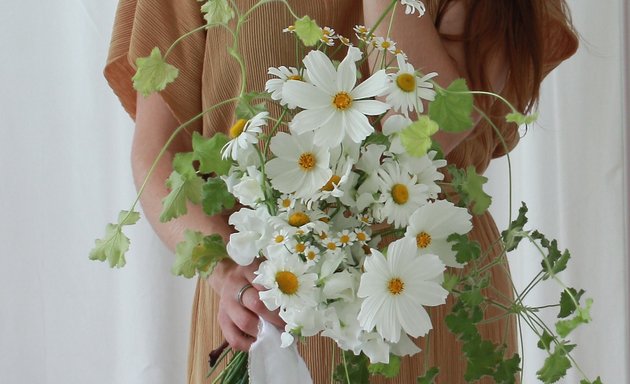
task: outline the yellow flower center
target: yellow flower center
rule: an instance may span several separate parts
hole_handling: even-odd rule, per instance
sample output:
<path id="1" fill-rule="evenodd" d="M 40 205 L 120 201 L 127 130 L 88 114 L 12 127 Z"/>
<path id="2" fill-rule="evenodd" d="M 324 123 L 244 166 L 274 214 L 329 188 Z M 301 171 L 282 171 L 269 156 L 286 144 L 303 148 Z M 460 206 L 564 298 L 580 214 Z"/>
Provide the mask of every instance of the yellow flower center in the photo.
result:
<path id="1" fill-rule="evenodd" d="M 367 235 L 363 232 L 358 232 L 357 235 L 357 239 L 361 242 L 365 242 L 367 239 Z"/>
<path id="2" fill-rule="evenodd" d="M 388 49 L 391 45 L 389 41 L 383 41 L 381 45 L 382 48 L 384 49 Z"/>
<path id="3" fill-rule="evenodd" d="M 243 119 L 240 119 L 236 121 L 234 125 L 230 128 L 229 133 L 229 137 L 233 139 L 241 135 L 243 131 L 247 120 Z"/>
<path id="4" fill-rule="evenodd" d="M 392 189 L 391 192 L 392 197 L 395 203 L 399 205 L 403 205 L 404 204 L 408 201 L 409 197 L 409 193 L 408 189 L 405 185 L 401 184 L 395 184 Z"/>
<path id="5" fill-rule="evenodd" d="M 316 258 L 317 254 L 313 251 L 309 251 L 306 255 L 307 259 L 312 260 L 314 260 Z"/>
<path id="6" fill-rule="evenodd" d="M 333 99 L 333 104 L 337 109 L 341 110 L 345 110 L 351 106 L 352 102 L 352 98 L 348 93 L 344 92 L 339 92 L 341 93 L 337 93 Z"/>
<path id="7" fill-rule="evenodd" d="M 292 295 L 296 293 L 298 289 L 299 285 L 297 276 L 291 272 L 287 271 L 278 271 L 275 278 L 281 292 L 287 295 Z"/>
<path id="8" fill-rule="evenodd" d="M 337 245 L 333 242 L 328 242 L 326 246 L 329 250 L 333 250 L 333 251 L 337 249 Z"/>
<path id="9" fill-rule="evenodd" d="M 341 177 L 337 175 L 333 175 L 326 184 L 322 188 L 323 191 L 329 191 L 327 192 L 333 191 L 335 185 L 338 185 L 341 179 Z"/>
<path id="10" fill-rule="evenodd" d="M 423 232 L 418 233 L 416 237 L 417 247 L 422 249 L 426 248 L 430 245 L 432 240 L 431 235 L 423 231 Z"/>
<path id="11" fill-rule="evenodd" d="M 397 295 L 403 292 L 404 288 L 404 282 L 398 278 L 392 278 L 388 283 L 388 289 L 391 294 L 396 295 Z"/>
<path id="12" fill-rule="evenodd" d="M 411 92 L 415 91 L 416 87 L 416 78 L 414 75 L 407 73 L 403 73 L 396 77 L 396 83 L 399 88 L 403 91 L 408 93 Z"/>
<path id="13" fill-rule="evenodd" d="M 297 243 L 295 247 L 296 252 L 301 253 L 303 253 L 304 252 L 306 248 L 305 244 L 301 243 Z"/>
<path id="14" fill-rule="evenodd" d="M 302 154 L 301 154 L 298 160 L 298 163 L 300 167 L 303 171 L 310 171 L 316 166 L 317 160 L 315 156 L 311 153 L 307 152 Z"/>
<path id="15" fill-rule="evenodd" d="M 306 214 L 302 212 L 296 212 L 289 216 L 288 222 L 290 226 L 296 227 L 300 227 L 310 222 L 310 217 Z"/>
<path id="16" fill-rule="evenodd" d="M 293 80 L 302 81 L 302 77 L 299 75 L 292 75 L 287 78 L 287 80 Z"/>
<path id="17" fill-rule="evenodd" d="M 349 236 L 344 234 L 344 235 L 341 236 L 339 241 L 343 244 L 348 244 L 350 242 L 350 238 Z"/>
<path id="18" fill-rule="evenodd" d="M 289 199 L 283 199 L 281 203 L 282 207 L 285 208 L 289 208 L 291 205 L 291 200 Z"/>
<path id="19" fill-rule="evenodd" d="M 274 241 L 277 243 L 282 243 L 285 239 L 286 238 L 282 235 L 277 235 L 276 237 L 275 235 Z"/>

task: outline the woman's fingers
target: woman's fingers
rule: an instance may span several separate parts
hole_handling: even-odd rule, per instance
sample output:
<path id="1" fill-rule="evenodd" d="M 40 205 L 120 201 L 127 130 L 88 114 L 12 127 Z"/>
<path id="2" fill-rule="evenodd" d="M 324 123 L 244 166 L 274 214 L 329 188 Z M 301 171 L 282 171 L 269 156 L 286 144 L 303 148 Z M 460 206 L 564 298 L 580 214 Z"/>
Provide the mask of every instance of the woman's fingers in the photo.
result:
<path id="1" fill-rule="evenodd" d="M 228 314 L 224 311 L 220 309 L 217 318 L 221 325 L 222 333 L 226 340 L 229 344 L 231 348 L 242 351 L 248 351 L 254 339 L 250 337 L 243 333 L 241 329 L 234 323 Z"/>
<path id="2" fill-rule="evenodd" d="M 279 328 L 284 329 L 285 323 L 278 315 L 278 310 L 272 312 L 268 309 L 260 299 L 258 291 L 254 286 L 244 292 L 241 297 L 244 307 L 245 307 L 257 315 L 262 317 L 269 322 Z"/>

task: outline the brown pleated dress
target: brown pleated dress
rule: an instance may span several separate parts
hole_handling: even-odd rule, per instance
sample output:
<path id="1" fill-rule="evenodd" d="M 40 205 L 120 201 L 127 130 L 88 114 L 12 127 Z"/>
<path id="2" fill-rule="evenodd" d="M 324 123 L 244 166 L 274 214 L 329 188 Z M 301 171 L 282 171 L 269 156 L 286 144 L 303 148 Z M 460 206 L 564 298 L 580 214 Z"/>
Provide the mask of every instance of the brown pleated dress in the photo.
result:
<path id="1" fill-rule="evenodd" d="M 158 46 L 163 53 L 179 36 L 203 24 L 198 1 L 150 0 L 120 0 L 105 75 L 128 113 L 135 119 L 136 92 L 132 88 L 131 78 L 135 71 L 135 58 L 148 55 L 154 46 Z M 221 101 L 237 95 L 242 81 L 238 65 L 228 54 L 225 47 L 232 44 L 231 36 L 219 27 L 189 36 L 175 50 L 168 61 L 180 69 L 180 77 L 161 94 L 178 121 L 183 122 L 205 109 Z M 273 3 L 262 6 L 243 29 L 240 44 L 244 54 L 249 78 L 247 88 L 251 90 L 263 90 L 269 66 L 296 66 L 293 37 L 281 32 L 293 20 L 281 4 Z M 465 369 L 459 344 L 443 323 L 450 304 L 430 310 L 434 328 L 431 334 L 429 350 L 404 360 L 400 377 L 390 381 L 374 377 L 373 383 L 414 383 L 423 370 L 424 353 L 428 353 L 430 365 L 440 365 L 441 371 L 438 382 L 452 384 L 462 383 Z M 208 370 L 208 353 L 224 341 L 215 317 L 218 301 L 208 284 L 199 279 L 193 305 L 189 355 L 188 382 L 198 384 L 212 382 L 205 377 Z M 353 26 L 363 22 L 361 1 L 345 0 L 291 1 L 293 9 L 300 15 L 308 14 L 321 25 L 333 27 L 341 36 L 354 37 Z M 501 145 L 490 129 L 475 134 L 451 152 L 448 161 L 459 166 L 475 165 L 480 172 L 484 171 L 494 154 Z M 316 384 L 330 383 L 331 355 L 334 345 L 329 339 L 314 337 L 300 348 Z M 193 127 L 207 135 L 228 129 L 234 120 L 234 106 L 230 105 L 207 114 Z M 513 322 L 499 321 L 481 327 L 482 336 L 498 343 L 507 343 L 511 352 L 516 350 L 516 332 Z M 473 218 L 474 228 L 470 236 L 479 242 L 487 250 L 499 236 L 493 220 L 489 214 Z M 503 295 L 511 298 L 511 288 L 508 269 L 499 267 L 492 270 L 492 285 L 498 299 Z M 242 8 L 254 4 L 255 0 L 236 0 Z M 511 131 L 511 146 L 516 144 L 517 136 Z"/>

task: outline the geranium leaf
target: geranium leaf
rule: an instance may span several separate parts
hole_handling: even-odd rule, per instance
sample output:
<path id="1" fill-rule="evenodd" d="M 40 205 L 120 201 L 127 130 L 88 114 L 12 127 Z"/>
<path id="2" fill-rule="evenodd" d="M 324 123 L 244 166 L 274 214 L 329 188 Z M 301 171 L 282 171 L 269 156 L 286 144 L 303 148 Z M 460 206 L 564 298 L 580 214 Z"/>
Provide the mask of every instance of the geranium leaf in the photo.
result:
<path id="1" fill-rule="evenodd" d="M 399 134 L 402 143 L 406 151 L 412 156 L 417 157 L 421 157 L 427 154 L 427 151 L 431 148 L 432 144 L 431 136 L 437 132 L 439 128 L 437 123 L 433 121 L 427 116 L 423 115 L 416 121 L 415 121 L 410 125 L 402 130 Z"/>
<path id="2" fill-rule="evenodd" d="M 219 178 L 209 178 L 203 186 L 203 192 L 202 205 L 205 213 L 210 216 L 220 213 L 226 209 L 230 209 L 234 207 L 236 201 L 233 195 L 228 192 L 227 186 L 223 180 Z"/>
<path id="3" fill-rule="evenodd" d="M 374 374 L 378 374 L 383 376 L 387 378 L 394 378 L 398 376 L 400 369 L 401 360 L 399 356 L 390 354 L 389 363 L 380 363 L 370 364 L 368 367 L 369 372 L 374 375 Z"/>
<path id="4" fill-rule="evenodd" d="M 518 354 L 514 354 L 513 357 L 507 360 L 502 360 L 497 366 L 494 375 L 495 383 L 500 384 L 512 384 L 516 383 L 516 374 L 521 370 L 520 365 L 521 359 Z"/>
<path id="5" fill-rule="evenodd" d="M 520 126 L 521 125 L 527 125 L 531 124 L 537 120 L 538 118 L 538 114 L 537 112 L 533 114 L 529 115 L 524 115 L 518 112 L 514 112 L 506 115 L 506 122 L 510 123 L 514 123 Z"/>
<path id="6" fill-rule="evenodd" d="M 95 245 L 89 255 L 90 260 L 108 261 L 110 266 L 120 268 L 126 264 L 125 255 L 129 248 L 130 242 L 129 238 L 121 231 L 124 226 L 133 225 L 139 220 L 140 216 L 138 212 L 120 211 L 117 224 L 111 223 L 107 224 L 105 236 L 103 238 L 95 240 Z"/>
<path id="7" fill-rule="evenodd" d="M 336 382 L 347 383 L 346 376 L 346 368 L 351 379 L 353 384 L 369 384 L 369 372 L 368 370 L 369 360 L 365 354 L 361 353 L 355 356 L 353 352 L 343 351 L 347 365 L 348 366 L 344 367 L 343 360 L 335 369 L 333 377 Z"/>
<path id="8" fill-rule="evenodd" d="M 585 303 L 585 307 L 580 307 L 576 308 L 576 315 L 572 319 L 566 320 L 561 320 L 556 323 L 556 330 L 559 336 L 564 337 L 568 336 L 574 329 L 576 329 L 579 325 L 589 323 L 592 319 L 590 315 L 590 309 L 594 300 L 588 298 Z"/>
<path id="9" fill-rule="evenodd" d="M 137 70 L 132 79 L 134 89 L 139 92 L 145 97 L 149 96 L 150 94 L 164 90 L 168 84 L 174 81 L 177 77 L 179 73 L 178 69 L 167 63 L 162 56 L 159 48 L 155 47 L 148 57 L 137 58 L 136 63 Z"/>
<path id="10" fill-rule="evenodd" d="M 438 89 L 435 99 L 429 105 L 428 113 L 430 118 L 438 124 L 441 130 L 448 132 L 462 132 L 471 127 L 473 122 L 471 116 L 473 108 L 473 97 L 468 88 L 464 79 L 456 79 L 445 89 Z"/>
<path id="11" fill-rule="evenodd" d="M 230 6 L 227 0 L 209 0 L 201 6 L 201 12 L 204 13 L 204 18 L 209 26 L 217 24 L 227 24 L 235 15 L 233 10 Z"/>
<path id="12" fill-rule="evenodd" d="M 225 144 L 230 140 L 224 133 L 216 133 L 210 138 L 206 138 L 196 132 L 192 136 L 193 148 L 193 160 L 199 161 L 199 172 L 203 174 L 209 174 L 214 173 L 218 175 L 224 175 L 228 173 L 231 165 L 231 161 L 222 159 L 221 154 L 221 150 Z"/>
<path id="13" fill-rule="evenodd" d="M 577 308 L 576 301 L 579 306 L 579 300 L 585 292 L 581 288 L 579 292 L 573 288 L 568 288 L 568 293 L 566 289 L 561 293 L 560 304 L 560 311 L 557 317 L 560 318 L 565 318 L 569 316 L 574 313 Z M 573 297 L 575 300 L 574 302 Z"/>
<path id="14" fill-rule="evenodd" d="M 452 184 L 458 193 L 460 198 L 460 203 L 470 207 L 473 214 L 478 215 L 484 214 L 491 204 L 492 198 L 483 191 L 483 185 L 489 180 L 485 177 L 477 174 L 475 167 L 471 165 L 466 168 L 466 170 L 460 170 L 451 165 L 448 170 L 452 177 Z"/>
<path id="15" fill-rule="evenodd" d="M 176 245 L 176 259 L 172 268 L 173 275 L 180 275 L 191 279 L 196 274 L 204 278 L 211 274 L 217 263 L 228 256 L 222 238 L 218 235 L 204 236 L 201 232 L 197 232 L 186 230 L 184 234 L 185 240 Z"/>
<path id="16" fill-rule="evenodd" d="M 304 16 L 295 22 L 295 32 L 300 39 L 304 45 L 308 47 L 313 46 L 322 38 L 323 34 L 321 29 L 314 20 L 313 20 L 308 16 Z"/>
<path id="17" fill-rule="evenodd" d="M 513 221 L 512 221 L 507 229 L 501 232 L 501 235 L 506 247 L 506 251 L 510 251 L 514 250 L 525 236 L 528 233 L 524 231 L 524 227 L 528 220 L 526 216 L 528 209 L 525 203 L 523 201 L 517 218 Z"/>
<path id="18" fill-rule="evenodd" d="M 195 204 L 201 203 L 202 194 L 203 180 L 195 174 L 184 173 L 180 173 L 176 170 L 173 170 L 165 185 L 170 189 L 170 192 L 162 201 L 163 208 L 160 217 L 160 222 L 165 222 L 178 217 L 187 213 L 187 201 L 189 200 Z"/>
<path id="19" fill-rule="evenodd" d="M 269 94 L 263 93 L 251 92 L 243 95 L 239 100 L 236 107 L 235 114 L 238 119 L 243 119 L 248 120 L 252 118 L 256 115 L 261 112 L 266 111 L 266 107 L 265 102 L 255 103 L 254 102 L 255 99 L 267 98 Z"/>
<path id="20" fill-rule="evenodd" d="M 556 382 L 566 375 L 567 370 L 572 366 L 567 354 L 575 346 L 573 345 L 560 344 L 555 346 L 554 352 L 547 357 L 542 368 L 537 373 L 538 379 L 547 384 L 555 383 Z"/>
<path id="21" fill-rule="evenodd" d="M 439 373 L 439 368 L 435 367 L 433 367 L 428 370 L 423 377 L 418 377 L 416 383 L 419 384 L 434 384 L 437 377 Z"/>
<path id="22" fill-rule="evenodd" d="M 481 254 L 481 248 L 479 243 L 474 240 L 470 240 L 466 234 L 461 234 L 453 233 L 447 237 L 447 241 L 452 244 L 451 249 L 456 252 L 456 261 L 461 264 L 465 264 L 472 260 L 475 260 L 479 258 Z"/>

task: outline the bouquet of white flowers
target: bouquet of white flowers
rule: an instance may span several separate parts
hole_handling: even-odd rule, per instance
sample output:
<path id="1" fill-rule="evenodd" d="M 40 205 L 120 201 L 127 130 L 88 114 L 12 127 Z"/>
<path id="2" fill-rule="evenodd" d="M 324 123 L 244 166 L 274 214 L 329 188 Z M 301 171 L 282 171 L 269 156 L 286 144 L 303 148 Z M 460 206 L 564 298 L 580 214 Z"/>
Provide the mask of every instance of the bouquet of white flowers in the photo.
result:
<path id="1" fill-rule="evenodd" d="M 241 204 L 228 220 L 235 230 L 226 246 L 217 235 L 186 231 L 186 241 L 178 245 L 174 273 L 188 277 L 210 275 L 216 263 L 228 256 L 243 266 L 262 259 L 254 282 L 266 288 L 259 296 L 269 310 L 278 310 L 286 325 L 278 343 L 286 349 L 302 338 L 320 334 L 335 340 L 344 358 L 336 379 L 350 384 L 363 381 L 347 368 L 346 357 L 354 356 L 367 371 L 395 377 L 400 356 L 413 355 L 421 351 L 411 339 L 425 336 L 433 327 L 425 307 L 443 305 L 449 293 L 457 298 L 448 326 L 463 342 L 487 347 L 467 351 L 467 381 L 490 375 L 498 382 L 513 383 L 519 368 L 519 355 L 504 357 L 502 347 L 483 343 L 474 327 L 483 318 L 485 271 L 499 263 L 506 263 L 505 254 L 525 238 L 539 244 L 543 261 L 534 285 L 542 279 L 553 278 L 566 267 L 569 252 L 561 253 L 555 244 L 536 231 L 525 231 L 525 205 L 499 241 L 503 246 L 503 255 L 489 265 L 475 262 L 485 255 L 466 235 L 472 229 L 470 212 L 481 215 L 491 202 L 481 188 L 485 180 L 471 169 L 459 170 L 447 164 L 431 137 L 440 129 L 453 132 L 465 130 L 472 124 L 473 96 L 462 79 L 445 89 L 431 81 L 439 74 L 419 72 L 389 37 L 373 36 L 374 27 L 355 26 L 356 39 L 337 35 L 332 28 L 319 26 L 308 17 L 296 18 L 295 24 L 286 28 L 307 51 L 297 66 L 271 67 L 264 93 L 245 93 L 223 103 L 237 102 L 237 119 L 227 135 L 220 133 L 208 138 L 193 134 L 193 152 L 177 154 L 167 184 L 171 190 L 161 216 L 163 222 L 187 213 L 186 202 L 201 203 L 209 216 Z M 538 321 L 537 309 L 523 306 L 521 293 L 510 303 L 492 303 L 519 317 L 538 334 L 550 356 L 539 372 L 540 380 L 551 383 L 563 376 L 572 363 L 569 353 L 573 346 L 563 339 L 578 325 L 589 321 L 589 300 L 584 307 L 578 302 L 583 292 L 567 287 L 560 301 L 562 317 L 574 316 L 558 322 L 556 333 Z M 139 219 L 133 207 L 121 213 L 118 223 L 108 224 L 106 237 L 97 241 L 90 257 L 121 267 L 130 242 L 121 230 Z M 135 88 L 146 94 L 161 90 L 178 75 L 156 48 L 149 58 L 138 60 Z M 211 0 L 201 6 L 209 25 L 227 27 L 227 22 L 237 16 L 236 34 L 251 12 L 270 1 L 262 0 L 243 14 L 226 1 Z M 247 375 L 245 354 L 238 353 L 219 378 L 225 382 L 242 382 Z M 422 16 L 425 7 L 416 0 L 393 0 L 381 21 L 397 6 L 404 6 L 407 14 Z M 370 75 L 361 74 L 360 68 L 370 56 L 379 67 Z M 332 60 L 326 50 L 335 45 L 346 52 L 340 63 Z M 508 119 L 519 124 L 532 122 L 503 100 L 511 107 Z M 264 103 L 254 104 L 256 99 L 278 104 L 279 116 L 272 116 Z M 439 371 L 428 368 L 422 382 L 431 383 Z M 451 191 L 449 202 L 441 194 L 445 187 Z M 229 53 L 242 63 L 239 51 L 232 49 Z M 473 263 L 465 275 L 461 269 L 466 263 Z"/>

